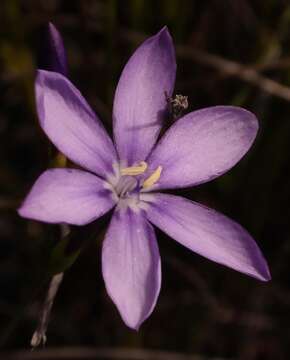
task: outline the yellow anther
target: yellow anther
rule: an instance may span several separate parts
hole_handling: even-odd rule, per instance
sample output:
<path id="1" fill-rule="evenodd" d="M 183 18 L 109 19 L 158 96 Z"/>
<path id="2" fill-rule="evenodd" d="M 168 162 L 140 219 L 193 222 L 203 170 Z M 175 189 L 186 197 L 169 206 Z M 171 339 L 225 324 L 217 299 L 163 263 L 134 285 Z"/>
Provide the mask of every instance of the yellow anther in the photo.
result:
<path id="1" fill-rule="evenodd" d="M 144 173 L 146 170 L 148 166 L 146 162 L 145 161 L 141 161 L 138 166 L 134 166 L 123 168 L 120 171 L 122 176 L 123 175 L 136 176 Z"/>
<path id="2" fill-rule="evenodd" d="M 146 188 L 150 187 L 156 183 L 159 179 L 161 175 L 162 170 L 162 166 L 158 166 L 156 170 L 145 180 L 142 187 L 145 189 Z"/>

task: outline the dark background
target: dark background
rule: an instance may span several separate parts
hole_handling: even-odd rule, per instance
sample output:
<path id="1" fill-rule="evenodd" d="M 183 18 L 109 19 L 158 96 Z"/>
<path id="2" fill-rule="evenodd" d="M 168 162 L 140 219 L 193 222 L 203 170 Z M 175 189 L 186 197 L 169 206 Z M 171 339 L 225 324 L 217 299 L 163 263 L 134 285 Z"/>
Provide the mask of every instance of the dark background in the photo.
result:
<path id="1" fill-rule="evenodd" d="M 189 96 L 190 110 L 219 104 L 241 106 L 255 113 L 260 123 L 260 130 L 253 148 L 233 170 L 213 182 L 178 193 L 215 208 L 241 223 L 254 237 L 268 260 L 273 278 L 270 283 L 262 283 L 197 256 L 158 232 L 163 272 L 162 290 L 156 309 L 137 333 L 125 327 L 105 289 L 101 275 L 100 252 L 106 218 L 90 227 L 71 230 L 76 236 L 72 242 L 75 247 L 84 241 L 86 245 L 74 265 L 67 270 L 55 302 L 49 326 L 47 347 L 94 347 L 98 359 L 132 359 L 130 349 L 139 349 L 142 359 L 147 359 L 146 350 L 153 349 L 152 359 L 181 359 L 176 353 L 201 355 L 203 359 L 289 359 L 290 331 L 290 237 L 289 229 L 290 170 L 290 3 L 286 0 L 233 0 L 191 1 L 187 0 L 67 1 L 10 0 L 0 2 L 0 134 L 1 138 L 0 163 L 0 345 L 3 351 L 13 351 L 29 347 L 30 338 L 36 326 L 41 303 L 45 294 L 47 265 L 52 249 L 59 240 L 58 228 L 20 218 L 15 210 L 35 180 L 43 170 L 52 165 L 55 152 L 38 126 L 34 105 L 33 84 L 34 72 L 39 64 L 39 52 L 46 23 L 51 20 L 62 34 L 68 56 L 70 78 L 81 91 L 110 131 L 113 94 L 120 72 L 131 54 L 144 37 L 153 35 L 166 24 L 173 36 L 177 51 L 177 79 L 175 92 Z M 103 347 L 117 350 L 109 358 L 97 353 Z M 57 359 L 59 355 L 56 350 L 52 358 Z M 127 348 L 123 357 L 120 348 Z"/>

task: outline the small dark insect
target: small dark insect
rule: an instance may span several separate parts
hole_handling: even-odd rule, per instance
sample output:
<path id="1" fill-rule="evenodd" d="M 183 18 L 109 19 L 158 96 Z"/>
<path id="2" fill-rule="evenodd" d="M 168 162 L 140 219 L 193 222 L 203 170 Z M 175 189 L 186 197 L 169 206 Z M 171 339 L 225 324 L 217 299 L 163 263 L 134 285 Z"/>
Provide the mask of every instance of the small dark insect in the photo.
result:
<path id="1" fill-rule="evenodd" d="M 181 117 L 186 109 L 187 109 L 189 105 L 188 102 L 188 96 L 178 95 L 173 96 L 175 97 L 170 97 L 166 91 L 165 94 L 165 95 L 168 106 L 168 109 L 172 118 L 174 121 Z"/>

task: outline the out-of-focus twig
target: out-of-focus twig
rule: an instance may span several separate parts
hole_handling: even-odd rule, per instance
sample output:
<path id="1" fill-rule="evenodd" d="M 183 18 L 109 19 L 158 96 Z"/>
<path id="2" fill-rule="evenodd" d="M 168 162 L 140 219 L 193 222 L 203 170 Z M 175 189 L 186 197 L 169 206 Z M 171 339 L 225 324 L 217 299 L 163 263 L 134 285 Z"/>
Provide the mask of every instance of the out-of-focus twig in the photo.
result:
<path id="1" fill-rule="evenodd" d="M 95 359 L 110 360 L 114 359 L 119 360 L 225 360 L 225 358 L 217 357 L 208 357 L 200 355 L 188 355 L 174 352 L 170 352 L 158 350 L 137 349 L 123 348 L 81 348 L 74 347 L 70 348 L 52 348 L 34 352 L 30 352 L 21 351 L 2 354 L 3 359 L 10 360 L 50 360 L 54 359 L 63 360 L 84 360 Z M 234 360 L 228 358 L 226 360 Z"/>
<path id="2" fill-rule="evenodd" d="M 50 283 L 46 298 L 43 305 L 39 319 L 39 322 L 37 328 L 33 334 L 31 341 L 32 349 L 42 344 L 45 345 L 47 339 L 46 334 L 50 316 L 51 311 L 54 301 L 56 295 L 63 278 L 64 273 L 60 273 L 53 276 Z"/>
<path id="3" fill-rule="evenodd" d="M 205 304 L 214 311 L 220 312 L 222 307 L 218 300 L 210 290 L 206 283 L 202 278 L 193 268 L 188 266 L 180 260 L 172 256 L 167 256 L 165 260 L 167 263 L 183 276 L 184 276 L 186 280 L 196 288 L 202 297 Z"/>
<path id="4" fill-rule="evenodd" d="M 205 51 L 187 46 L 177 46 L 176 49 L 177 55 L 191 60 L 202 65 L 208 66 L 220 72 L 229 76 L 233 76 L 241 80 L 251 84 L 272 95 L 281 98 L 290 102 L 290 87 L 284 85 L 260 74 L 254 67 L 243 65 L 235 61 L 229 60 L 217 55 L 211 54 Z M 146 37 L 139 33 L 125 29 L 123 29 L 120 36 L 132 42 L 140 42 Z"/>
<path id="5" fill-rule="evenodd" d="M 286 69 L 290 70 L 290 57 L 284 57 L 286 58 L 282 58 L 267 62 L 259 63 L 255 65 L 253 65 L 253 68 L 258 71 L 280 70 L 282 70 Z"/>
<path id="6" fill-rule="evenodd" d="M 206 65 L 216 69 L 222 73 L 238 78 L 243 81 L 247 82 L 274 96 L 282 98 L 290 102 L 290 87 L 281 84 L 260 74 L 254 69 L 252 67 L 246 66 L 236 62 L 196 49 L 189 48 L 185 46 L 178 46 L 177 51 L 178 55 L 187 58 L 191 59 L 203 65 Z"/>
<path id="7" fill-rule="evenodd" d="M 226 324 L 227 323 L 233 323 L 247 328 L 264 329 L 262 330 L 269 329 L 275 326 L 273 319 L 269 316 L 262 312 L 243 311 L 239 311 L 234 308 L 227 306 L 220 302 L 218 298 L 213 294 L 203 279 L 191 266 L 173 257 L 167 256 L 165 261 L 174 268 L 174 270 L 179 272 L 185 279 L 195 287 L 202 298 L 203 303 L 207 305 L 216 321 Z"/>
<path id="8" fill-rule="evenodd" d="M 63 279 L 64 273 L 63 271 L 52 276 L 50 281 L 49 286 L 46 297 L 41 310 L 38 322 L 38 326 L 32 336 L 31 341 L 31 345 L 33 349 L 41 345 L 45 345 L 47 338 L 46 334 L 50 317 L 50 315 L 55 298 Z M 61 232 L 61 238 L 63 239 L 70 234 L 70 227 L 66 224 L 60 224 Z"/>

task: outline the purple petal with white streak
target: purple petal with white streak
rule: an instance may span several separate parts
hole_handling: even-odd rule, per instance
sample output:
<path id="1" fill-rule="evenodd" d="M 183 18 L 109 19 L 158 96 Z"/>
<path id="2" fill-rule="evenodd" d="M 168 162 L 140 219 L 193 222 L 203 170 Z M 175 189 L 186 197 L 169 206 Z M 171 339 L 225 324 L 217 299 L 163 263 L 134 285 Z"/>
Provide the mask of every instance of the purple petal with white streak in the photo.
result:
<path id="1" fill-rule="evenodd" d="M 170 96 L 173 91 L 175 79 L 176 67 L 174 48 L 171 37 L 166 27 L 156 35 L 146 40 L 135 52 L 126 65 L 123 71 L 118 84 L 115 95 L 113 112 L 114 126 L 114 136 L 117 149 L 120 159 L 127 161 L 128 165 L 144 160 L 154 145 L 159 134 L 166 108 L 166 100 L 165 91 Z"/>
<path id="2" fill-rule="evenodd" d="M 84 225 L 98 218 L 110 210 L 115 204 L 109 191 L 105 187 L 105 182 L 96 176 L 87 172 L 75 169 L 51 169 L 44 172 L 35 183 L 22 205 L 18 210 L 20 216 L 49 223 L 65 223 L 77 225 Z"/>
<path id="3" fill-rule="evenodd" d="M 187 187 L 200 184 L 211 180 L 225 173 L 237 163 L 247 152 L 251 146 L 256 136 L 258 129 L 258 123 L 256 117 L 250 112 L 239 107 L 227 106 L 216 106 L 192 112 L 188 114 L 173 124 L 160 141 L 147 160 L 152 171 L 156 169 L 160 164 L 163 168 L 162 173 L 160 178 L 154 189 L 176 188 Z"/>
<path id="4" fill-rule="evenodd" d="M 155 236 L 154 230 L 142 213 L 136 213 L 129 209 L 122 211 L 116 210 L 112 219 L 103 244 L 102 257 L 102 270 L 105 283 L 108 293 L 116 305 L 126 325 L 137 330 L 143 321 L 150 315 L 154 308 L 159 294 L 161 282 L 161 267 L 158 247 Z"/>
<path id="5" fill-rule="evenodd" d="M 116 160 L 116 155 L 113 143 L 100 122 L 80 93 L 69 80 L 59 73 L 39 70 L 36 80 L 36 103 L 41 127 L 57 148 L 72 161 L 93 172 L 105 178 L 107 173 L 112 171 L 112 165 Z"/>
<path id="6" fill-rule="evenodd" d="M 153 202 L 148 206 L 147 219 L 171 237 L 189 249 L 211 260 L 229 267 L 263 281 L 267 281 L 271 278 L 268 266 L 259 248 L 248 232 L 235 222 L 211 209 L 178 196 L 162 194 L 155 194 Z"/>

